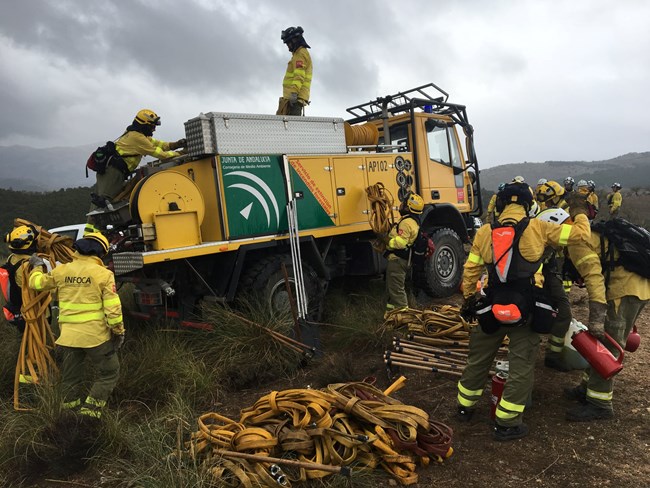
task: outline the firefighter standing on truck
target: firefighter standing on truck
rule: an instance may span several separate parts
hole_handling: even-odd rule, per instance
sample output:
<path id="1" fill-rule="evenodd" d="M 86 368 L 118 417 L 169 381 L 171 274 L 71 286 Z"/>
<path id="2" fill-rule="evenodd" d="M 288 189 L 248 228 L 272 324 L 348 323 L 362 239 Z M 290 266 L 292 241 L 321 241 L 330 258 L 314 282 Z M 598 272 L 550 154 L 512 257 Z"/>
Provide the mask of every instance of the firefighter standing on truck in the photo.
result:
<path id="1" fill-rule="evenodd" d="M 29 287 L 35 290 L 57 290 L 59 298 L 59 324 L 62 332 L 55 343 L 63 349 L 62 387 L 64 391 L 64 408 L 80 408 L 79 413 L 97 418 L 101 417 L 101 411 L 118 381 L 120 367 L 117 352 L 124 340 L 124 329 L 120 299 L 116 292 L 114 274 L 104 266 L 101 258 L 108 252 L 109 246 L 107 239 L 101 233 L 89 233 L 73 244 L 75 251 L 72 262 L 60 265 L 45 274 L 42 269 L 44 262 L 36 253 L 28 261 L 34 267 L 29 278 Z M 96 372 L 96 377 L 88 394 L 82 403 L 79 388 L 84 380 L 86 358 L 90 359 Z"/>
<path id="2" fill-rule="evenodd" d="M 598 338 L 603 339 L 605 332 L 623 347 L 641 311 L 650 299 L 650 280 L 619 265 L 619 252 L 613 248 L 613 262 L 602 256 L 603 252 L 607 255 L 613 244 L 598 231 L 603 224 L 598 223 L 593 229 L 589 240 L 569 249 L 569 255 L 586 284 L 590 299 L 594 296 L 598 296 L 599 302 L 608 302 L 604 305 L 598 305 L 598 312 L 605 316 L 604 325 L 596 330 L 590 329 L 591 333 Z M 584 371 L 581 383 L 573 388 L 565 388 L 564 393 L 567 398 L 580 402 L 578 406 L 567 410 L 566 419 L 572 421 L 589 421 L 612 418 L 614 414 L 612 403 L 613 397 L 613 378 L 605 379 L 590 367 Z M 620 354 L 607 340 L 601 340 L 605 347 L 616 357 Z M 606 269 L 601 267 L 604 261 Z M 590 318 L 592 313 L 590 300 Z"/>
<path id="3" fill-rule="evenodd" d="M 143 156 L 151 156 L 161 159 L 167 159 L 181 155 L 175 150 L 185 146 L 187 140 L 181 139 L 175 142 L 165 142 L 152 138 L 155 128 L 161 124 L 159 115 L 148 109 L 142 109 L 136 115 L 131 125 L 127 127 L 125 133 L 116 140 L 115 145 L 118 156 L 112 157 L 103 174 L 97 173 L 97 196 L 91 205 L 90 210 L 94 210 L 107 201 L 109 203 L 122 192 L 125 186 L 125 181 L 138 166 Z"/>
<path id="4" fill-rule="evenodd" d="M 36 251 L 37 239 L 37 232 L 34 227 L 26 225 L 19 225 L 5 236 L 5 241 L 12 252 L 8 258 L 5 264 L 0 267 L 0 283 L 5 303 L 3 310 L 5 318 L 9 324 L 14 325 L 22 335 L 25 329 L 25 322 L 22 316 L 21 310 L 23 302 L 22 298 L 23 272 L 22 268 L 26 265 L 30 255 Z"/>
<path id="5" fill-rule="evenodd" d="M 386 255 L 388 262 L 386 270 L 386 285 L 389 298 L 386 307 L 386 312 L 408 308 L 408 301 L 405 286 L 406 276 L 411 263 L 411 247 L 418 236 L 420 225 L 418 216 L 424 211 L 424 200 L 417 194 L 411 193 L 405 201 L 400 205 L 400 212 L 403 216 L 399 222 L 389 231 Z"/>
<path id="6" fill-rule="evenodd" d="M 281 32 L 281 39 L 287 46 L 292 55 L 287 67 L 283 81 L 283 94 L 280 98 L 276 115 L 292 115 L 297 116 L 304 115 L 304 106 L 310 103 L 310 90 L 312 78 L 312 62 L 310 54 L 308 50 L 309 46 L 303 36 L 304 31 L 302 27 L 289 27 Z"/>
<path id="7" fill-rule="evenodd" d="M 473 415 L 475 406 L 483 392 L 494 358 L 506 335 L 509 337 L 509 374 L 502 397 L 497 406 L 494 439 L 500 441 L 509 441 L 526 436 L 529 430 L 522 420 L 526 402 L 532 390 L 534 368 L 540 339 L 538 317 L 545 318 L 544 329 L 553 318 L 547 307 L 537 307 L 539 286 L 536 280 L 546 246 L 572 245 L 585 241 L 591 233 L 586 213 L 586 200 L 584 196 L 572 192 L 570 212 L 575 221 L 574 225 L 556 225 L 536 219 L 528 219 L 527 214 L 533 202 L 532 190 L 526 183 L 510 183 L 500 192 L 497 210 L 501 211 L 498 224 L 493 228 L 488 223 L 478 230 L 464 268 L 463 283 L 465 301 L 460 312 L 465 317 L 477 315 L 480 325 L 471 330 L 467 365 L 458 384 L 458 419 L 467 422 Z M 489 274 L 488 283 L 484 290 L 485 298 L 475 294 L 475 284 L 487 266 Z M 590 327 L 597 325 L 595 316 L 590 318 Z"/>

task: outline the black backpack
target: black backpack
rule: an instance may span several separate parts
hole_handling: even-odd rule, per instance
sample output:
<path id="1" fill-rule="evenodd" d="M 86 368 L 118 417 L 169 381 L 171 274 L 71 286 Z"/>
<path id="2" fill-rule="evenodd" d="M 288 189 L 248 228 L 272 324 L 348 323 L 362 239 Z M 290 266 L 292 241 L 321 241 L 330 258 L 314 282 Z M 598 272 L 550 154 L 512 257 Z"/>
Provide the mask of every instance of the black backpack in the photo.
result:
<path id="1" fill-rule="evenodd" d="M 99 174 L 104 174 L 109 163 L 112 158 L 118 155 L 114 141 L 107 141 L 107 143 L 103 146 L 98 147 L 95 151 L 93 151 L 87 161 L 86 168 L 86 177 L 88 177 L 88 169 L 96 172 Z"/>
<path id="2" fill-rule="evenodd" d="M 434 244 L 430 236 L 422 230 L 418 219 L 412 215 L 407 215 L 400 220 L 397 225 L 404 220 L 409 218 L 413 219 L 418 223 L 419 229 L 418 234 L 412 245 L 402 250 L 396 250 L 390 251 L 399 257 L 407 260 L 410 258 L 411 263 L 415 266 L 420 266 L 433 255 L 435 248 Z"/>
<path id="3" fill-rule="evenodd" d="M 424 262 L 432 256 L 435 250 L 435 246 L 430 236 L 420 228 L 418 235 L 411 247 L 412 252 L 411 259 L 412 263 L 417 266 L 424 264 Z"/>
<path id="4" fill-rule="evenodd" d="M 622 218 L 615 218 L 608 221 L 602 221 L 592 224 L 592 230 L 600 234 L 601 250 L 601 264 L 607 280 L 612 270 L 617 266 L 622 266 L 628 271 L 650 280 L 650 232 L 644 228 L 636 225 Z M 618 250 L 619 258 L 614 259 L 614 249 Z M 606 246 L 605 239 L 610 243 Z"/>
<path id="5" fill-rule="evenodd" d="M 113 165 L 123 173 L 125 178 L 129 176 L 130 172 L 126 163 L 123 158 L 135 156 L 139 154 L 120 155 L 117 151 L 116 146 L 114 141 L 107 141 L 105 145 L 99 147 L 94 151 L 91 154 L 86 163 L 86 178 L 89 175 L 88 170 L 94 171 L 100 174 L 104 174 L 109 164 Z"/>

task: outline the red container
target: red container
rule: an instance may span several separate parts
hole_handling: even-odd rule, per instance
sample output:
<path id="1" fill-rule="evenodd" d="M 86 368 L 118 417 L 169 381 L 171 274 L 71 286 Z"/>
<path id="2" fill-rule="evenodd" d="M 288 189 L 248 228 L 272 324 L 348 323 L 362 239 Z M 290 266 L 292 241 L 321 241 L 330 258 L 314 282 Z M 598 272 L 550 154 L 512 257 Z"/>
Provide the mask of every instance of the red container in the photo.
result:
<path id="1" fill-rule="evenodd" d="M 585 330 L 574 335 L 572 340 L 572 344 L 577 351 L 585 358 L 590 365 L 599 375 L 605 379 L 609 379 L 623 369 L 624 352 L 620 345 L 609 335 L 605 332 L 605 338 L 618 350 L 620 354 L 617 360 L 608 349 L 595 337 Z"/>
<path id="2" fill-rule="evenodd" d="M 493 421 L 495 419 L 496 411 L 497 406 L 502 396 L 507 378 L 507 373 L 499 372 L 492 376 L 491 398 L 491 402 L 490 417 Z"/>
<path id="3" fill-rule="evenodd" d="M 634 325 L 632 332 L 628 336 L 625 346 L 625 351 L 631 352 L 635 352 L 638 348 L 640 344 L 641 337 L 638 333 L 636 325 Z"/>

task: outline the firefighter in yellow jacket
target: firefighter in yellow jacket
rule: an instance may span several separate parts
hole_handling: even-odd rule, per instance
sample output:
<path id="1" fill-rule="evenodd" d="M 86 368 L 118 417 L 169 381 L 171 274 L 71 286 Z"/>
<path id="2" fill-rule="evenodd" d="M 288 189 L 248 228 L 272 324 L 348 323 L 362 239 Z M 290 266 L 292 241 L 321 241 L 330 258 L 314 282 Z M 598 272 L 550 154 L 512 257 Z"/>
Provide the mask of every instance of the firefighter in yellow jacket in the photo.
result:
<path id="1" fill-rule="evenodd" d="M 35 290 L 57 290 L 59 299 L 59 324 L 62 332 L 55 343 L 65 351 L 62 373 L 62 386 L 64 391 L 66 408 L 80 408 L 79 413 L 100 418 L 102 409 L 118 381 L 120 367 L 117 352 L 124 340 L 124 329 L 120 299 L 116 292 L 114 274 L 103 265 L 101 258 L 108 252 L 108 240 L 100 233 L 90 233 L 74 243 L 75 252 L 72 262 L 60 265 L 47 273 L 42 271 L 43 260 L 34 253 L 29 262 L 34 268 L 29 277 L 29 287 Z M 82 403 L 79 388 L 84 379 L 86 357 L 91 360 L 97 375 L 88 394 Z"/>
<path id="2" fill-rule="evenodd" d="M 460 312 L 465 316 L 478 315 L 480 325 L 471 331 L 468 361 L 458 385 L 458 416 L 461 421 L 469 420 L 484 389 L 487 377 L 495 356 L 506 335 L 509 337 L 509 374 L 502 397 L 497 406 L 494 438 L 499 441 L 507 441 L 524 437 L 529 432 L 522 420 L 523 413 L 533 385 L 533 373 L 540 340 L 539 327 L 542 317 L 546 327 L 553 319 L 546 306 L 537 311 L 537 298 L 540 288 L 536 281 L 546 246 L 574 245 L 585 241 L 590 236 L 590 226 L 587 218 L 585 197 L 576 193 L 571 194 L 571 211 L 575 225 L 557 225 L 536 219 L 525 219 L 533 200 L 532 191 L 526 184 L 510 183 L 499 194 L 497 210 L 501 210 L 498 221 L 503 225 L 494 229 L 486 224 L 478 230 L 464 268 L 463 285 L 465 301 Z M 475 284 L 487 267 L 489 278 L 484 297 L 475 294 Z M 590 327 L 602 324 L 605 315 L 594 312 L 589 321 Z M 496 244 L 500 236 L 510 235 L 510 245 Z"/>
<path id="3" fill-rule="evenodd" d="M 403 309 L 408 307 L 408 301 L 405 289 L 405 279 L 411 263 L 411 247 L 418 236 L 420 225 L 418 217 L 424 210 L 424 201 L 421 196 L 412 193 L 401 205 L 400 212 L 404 217 L 389 231 L 386 255 L 388 261 L 386 271 L 386 284 L 389 297 L 386 307 L 387 312 L 397 309 Z"/>
<path id="4" fill-rule="evenodd" d="M 5 318 L 9 324 L 16 326 L 21 334 L 25 331 L 25 322 L 22 316 L 22 303 L 23 269 L 32 253 L 36 251 L 37 239 L 37 230 L 31 225 L 18 225 L 5 236 L 5 241 L 11 252 L 5 264 L 0 267 L 0 284 L 5 302 L 3 309 Z"/>
<path id="5" fill-rule="evenodd" d="M 592 334 L 599 338 L 603 338 L 605 331 L 623 347 L 641 311 L 650 299 L 650 280 L 628 270 L 621 265 L 617 264 L 619 257 L 618 251 L 614 248 L 613 261 L 608 269 L 601 270 L 601 262 L 611 263 L 609 259 L 602 260 L 603 251 L 607 255 L 611 244 L 598 230 L 600 224 L 596 224 L 588 241 L 577 246 L 569 248 L 569 256 L 585 281 L 590 298 L 594 295 L 607 302 L 607 315 L 603 327 L 597 330 L 591 330 Z M 566 416 L 569 421 L 588 421 L 612 418 L 614 414 L 612 403 L 613 397 L 613 379 L 603 379 L 593 368 L 587 368 L 579 385 L 573 388 L 568 388 L 564 391 L 567 398 L 578 401 L 580 405 L 567 411 Z M 601 341 L 616 357 L 619 352 L 606 340 Z"/>
<path id="6" fill-rule="evenodd" d="M 618 216 L 622 202 L 622 196 L 620 192 L 622 187 L 620 183 L 614 182 L 611 187 L 612 191 L 607 196 L 608 207 L 609 207 L 610 218 L 614 218 Z"/>
<path id="7" fill-rule="evenodd" d="M 104 173 L 97 173 L 97 197 L 89 210 L 94 210 L 103 204 L 112 202 L 115 197 L 121 193 L 125 186 L 125 181 L 138 166 L 143 156 L 150 156 L 160 159 L 167 159 L 181 155 L 175 150 L 185 146 L 187 140 L 181 139 L 175 142 L 165 142 L 153 138 L 153 134 L 157 126 L 161 124 L 159 115 L 148 109 L 142 109 L 136 115 L 131 125 L 127 127 L 125 133 L 116 140 L 115 144 L 116 150 L 120 157 L 112 157 Z"/>
<path id="8" fill-rule="evenodd" d="M 308 50 L 309 46 L 303 36 L 304 31 L 302 27 L 289 27 L 281 32 L 281 39 L 287 46 L 292 55 L 287 67 L 283 81 L 283 94 L 280 99 L 276 115 L 293 115 L 297 116 L 304 115 L 304 106 L 309 104 L 312 75 L 312 61 Z"/>
<path id="9" fill-rule="evenodd" d="M 487 207 L 487 223 L 492 223 L 495 217 L 495 212 L 497 197 L 497 193 L 505 187 L 506 183 L 500 183 L 498 187 L 497 192 L 491 197 Z"/>

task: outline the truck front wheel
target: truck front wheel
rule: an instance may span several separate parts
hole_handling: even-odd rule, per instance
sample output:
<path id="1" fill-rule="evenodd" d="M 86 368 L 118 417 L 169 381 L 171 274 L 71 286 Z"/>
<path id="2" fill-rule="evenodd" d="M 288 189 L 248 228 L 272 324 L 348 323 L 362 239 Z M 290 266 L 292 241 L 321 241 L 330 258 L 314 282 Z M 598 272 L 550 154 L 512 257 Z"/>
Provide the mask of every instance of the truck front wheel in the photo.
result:
<path id="1" fill-rule="evenodd" d="M 458 291 L 462 278 L 464 258 L 464 251 L 461 239 L 456 232 L 448 228 L 441 228 L 431 235 L 435 248 L 434 254 L 427 260 L 421 268 L 413 269 L 414 283 L 430 296 L 440 298 L 449 297 Z"/>

